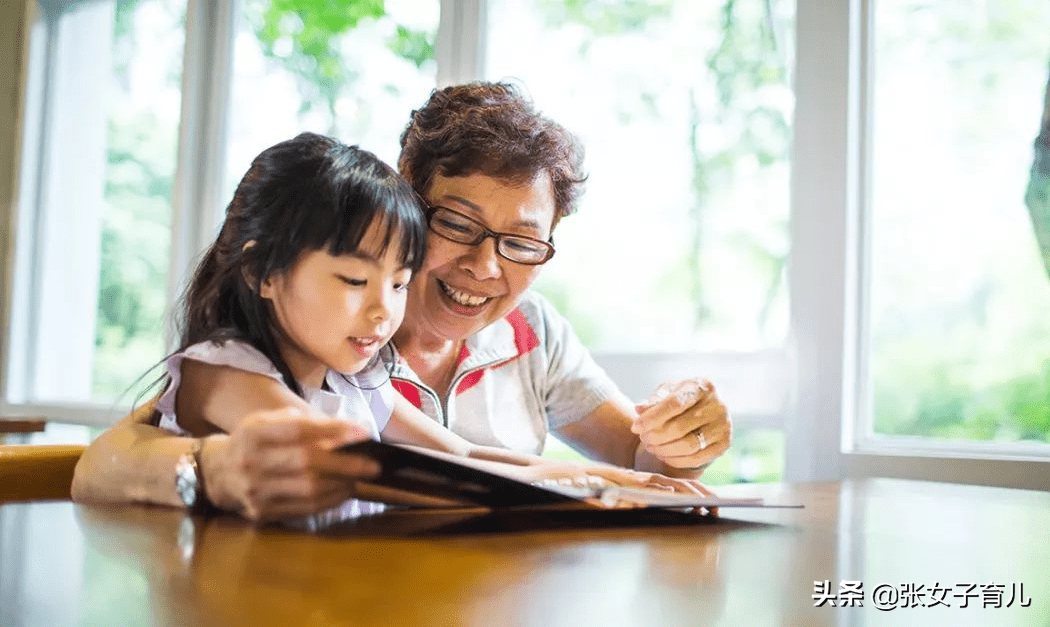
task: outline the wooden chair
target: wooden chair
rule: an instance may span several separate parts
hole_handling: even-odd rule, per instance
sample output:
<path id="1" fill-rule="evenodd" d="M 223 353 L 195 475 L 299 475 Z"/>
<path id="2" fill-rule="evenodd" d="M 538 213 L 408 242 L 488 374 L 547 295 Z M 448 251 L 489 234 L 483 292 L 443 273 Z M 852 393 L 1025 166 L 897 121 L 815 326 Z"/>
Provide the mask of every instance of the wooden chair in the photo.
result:
<path id="1" fill-rule="evenodd" d="M 0 502 L 9 501 L 67 499 L 71 498 L 71 487 L 74 469 L 86 445 L 0 445 Z"/>
<path id="2" fill-rule="evenodd" d="M 24 436 L 28 436 L 28 434 L 43 432 L 46 426 L 46 419 L 35 417 L 16 417 L 0 416 L 0 445 L 4 444 L 5 437 L 9 434 Z"/>

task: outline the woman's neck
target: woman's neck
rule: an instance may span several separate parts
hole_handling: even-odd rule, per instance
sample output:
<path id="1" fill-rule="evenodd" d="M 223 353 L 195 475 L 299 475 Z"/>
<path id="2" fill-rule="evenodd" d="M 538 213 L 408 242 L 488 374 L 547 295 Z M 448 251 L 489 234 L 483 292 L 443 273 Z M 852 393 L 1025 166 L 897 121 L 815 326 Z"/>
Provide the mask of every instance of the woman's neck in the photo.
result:
<path id="1" fill-rule="evenodd" d="M 407 314 L 402 324 L 393 336 L 392 341 L 399 352 L 402 356 L 415 355 L 437 356 L 447 354 L 458 355 L 459 348 L 464 341 L 452 339 L 435 332 L 424 323 L 418 320 L 411 319 Z"/>
<path id="2" fill-rule="evenodd" d="M 403 324 L 394 336 L 393 342 L 399 354 L 426 385 L 444 397 L 447 393 L 454 377 L 456 365 L 464 340 L 453 340 L 410 324 Z"/>

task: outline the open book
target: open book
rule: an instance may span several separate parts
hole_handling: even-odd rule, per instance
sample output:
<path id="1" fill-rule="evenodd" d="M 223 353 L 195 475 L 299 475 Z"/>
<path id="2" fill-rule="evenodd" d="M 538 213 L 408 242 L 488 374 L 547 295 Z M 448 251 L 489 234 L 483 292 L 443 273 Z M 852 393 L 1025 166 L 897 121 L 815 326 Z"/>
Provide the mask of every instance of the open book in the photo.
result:
<path id="1" fill-rule="evenodd" d="M 369 440 L 344 445 L 338 451 L 362 455 L 377 461 L 382 468 L 380 476 L 370 482 L 357 482 L 359 498 L 396 504 L 425 507 L 481 506 L 491 508 L 534 507 L 608 509 L 625 507 L 680 508 L 768 507 L 761 498 L 722 498 L 672 492 L 662 489 L 618 486 L 602 482 L 593 482 L 589 485 L 562 484 L 556 481 L 529 482 L 513 476 L 513 468 L 490 462 L 457 457 L 437 452 Z"/>

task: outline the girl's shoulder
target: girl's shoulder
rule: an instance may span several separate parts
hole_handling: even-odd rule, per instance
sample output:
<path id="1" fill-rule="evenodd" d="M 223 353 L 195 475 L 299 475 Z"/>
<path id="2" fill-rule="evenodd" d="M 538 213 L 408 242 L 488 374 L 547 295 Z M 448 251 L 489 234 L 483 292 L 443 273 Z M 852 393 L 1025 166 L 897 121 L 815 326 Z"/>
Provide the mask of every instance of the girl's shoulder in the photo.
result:
<path id="1" fill-rule="evenodd" d="M 189 359 L 213 365 L 225 366 L 268 376 L 283 381 L 282 376 L 272 362 L 260 351 L 248 343 L 238 340 L 229 339 L 217 341 L 209 340 L 192 345 L 172 356 L 168 361 L 175 360 L 180 362 L 184 359 Z"/>
<path id="2" fill-rule="evenodd" d="M 166 366 L 169 382 L 167 388 L 158 400 L 156 408 L 161 415 L 159 427 L 180 434 L 187 434 L 177 422 L 175 414 L 175 403 L 177 391 L 181 383 L 181 367 L 184 360 L 188 359 L 213 365 L 224 366 L 271 377 L 278 381 L 283 382 L 282 376 L 270 360 L 259 350 L 244 342 L 236 340 L 227 340 L 213 341 L 209 340 L 192 345 L 167 357 Z"/>

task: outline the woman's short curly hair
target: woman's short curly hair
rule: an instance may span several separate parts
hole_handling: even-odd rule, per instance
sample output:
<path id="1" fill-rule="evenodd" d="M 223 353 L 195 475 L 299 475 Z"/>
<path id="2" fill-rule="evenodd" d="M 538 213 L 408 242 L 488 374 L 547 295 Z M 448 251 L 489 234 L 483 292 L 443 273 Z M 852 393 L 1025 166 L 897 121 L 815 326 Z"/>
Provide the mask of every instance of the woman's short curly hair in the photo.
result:
<path id="1" fill-rule="evenodd" d="M 472 82 L 433 91 L 424 106 L 412 112 L 410 121 L 400 139 L 401 151 L 398 163 L 400 172 L 424 198 L 436 174 L 451 177 L 481 174 L 517 184 L 529 183 L 541 172 L 546 171 L 552 180 L 555 200 L 555 221 L 575 211 L 586 177 L 583 171 L 583 148 L 578 139 L 564 127 L 537 112 L 531 102 L 510 83 Z"/>

